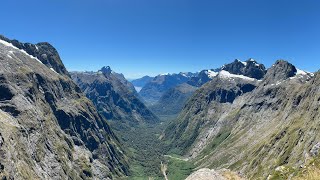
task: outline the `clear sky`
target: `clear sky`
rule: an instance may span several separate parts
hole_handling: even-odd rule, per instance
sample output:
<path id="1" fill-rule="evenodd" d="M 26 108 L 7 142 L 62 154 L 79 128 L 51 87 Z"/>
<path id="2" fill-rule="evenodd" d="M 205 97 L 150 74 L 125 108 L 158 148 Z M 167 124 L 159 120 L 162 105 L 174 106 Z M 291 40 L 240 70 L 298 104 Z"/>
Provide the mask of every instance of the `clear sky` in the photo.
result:
<path id="1" fill-rule="evenodd" d="M 1 0 L 1 23 L 0 34 L 26 42 L 35 43 L 45 41 L 49 42 L 57 48 L 68 70 L 96 70 L 105 65 L 111 66 L 115 71 L 124 73 L 126 77 L 131 78 L 168 72 L 193 71 L 218 67 L 237 58 L 245 60 L 251 57 L 264 64 L 268 67 L 278 59 L 287 59 L 301 69 L 312 71 L 320 70 L 320 0 L 315 0 Z"/>

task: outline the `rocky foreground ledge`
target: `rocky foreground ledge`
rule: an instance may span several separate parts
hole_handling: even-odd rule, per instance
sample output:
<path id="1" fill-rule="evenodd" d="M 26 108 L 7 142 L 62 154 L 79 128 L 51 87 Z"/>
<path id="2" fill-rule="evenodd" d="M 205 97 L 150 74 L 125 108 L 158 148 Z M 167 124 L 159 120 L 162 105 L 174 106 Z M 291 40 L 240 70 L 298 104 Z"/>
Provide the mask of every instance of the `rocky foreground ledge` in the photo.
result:
<path id="1" fill-rule="evenodd" d="M 232 180 L 245 180 L 235 173 L 231 171 L 226 169 L 218 170 L 204 168 L 196 171 L 186 178 L 186 180 Z"/>

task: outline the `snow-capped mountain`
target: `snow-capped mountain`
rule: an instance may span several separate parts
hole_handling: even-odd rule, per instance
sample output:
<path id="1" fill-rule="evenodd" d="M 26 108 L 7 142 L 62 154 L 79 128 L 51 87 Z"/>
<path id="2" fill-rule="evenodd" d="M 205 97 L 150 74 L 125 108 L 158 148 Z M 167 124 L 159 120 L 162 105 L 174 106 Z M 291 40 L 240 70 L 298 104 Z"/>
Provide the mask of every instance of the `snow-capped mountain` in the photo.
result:
<path id="1" fill-rule="evenodd" d="M 189 99 L 178 116 L 163 133 L 163 141 L 172 143 L 168 147 L 179 151 L 186 157 L 192 160 L 196 160 L 200 167 L 227 168 L 234 170 L 240 169 L 250 179 L 260 179 L 258 177 L 267 177 L 279 168 L 298 169 L 305 165 L 306 160 L 316 157 L 319 151 L 319 133 L 313 129 L 319 125 L 319 73 L 314 74 L 298 69 L 293 65 L 283 60 L 279 60 L 266 72 L 263 65 L 251 59 L 244 62 L 237 60 L 230 64 L 225 64 L 213 79 L 199 88 Z M 260 168 L 256 168 L 258 164 L 264 164 Z M 282 172 L 290 174 L 289 170 Z"/>
<path id="2" fill-rule="evenodd" d="M 264 75 L 266 72 L 265 66 L 262 64 L 257 63 L 254 59 L 251 58 L 246 61 L 241 61 L 237 59 L 233 62 L 228 64 L 226 64 L 221 67 L 216 69 L 212 69 L 204 70 L 200 71 L 197 76 L 191 78 L 188 82 L 188 84 L 198 87 L 200 87 L 204 84 L 211 80 L 222 72 L 222 74 L 226 75 L 226 72 L 230 73 L 230 75 L 241 75 L 246 76 L 250 78 L 261 79 Z"/>

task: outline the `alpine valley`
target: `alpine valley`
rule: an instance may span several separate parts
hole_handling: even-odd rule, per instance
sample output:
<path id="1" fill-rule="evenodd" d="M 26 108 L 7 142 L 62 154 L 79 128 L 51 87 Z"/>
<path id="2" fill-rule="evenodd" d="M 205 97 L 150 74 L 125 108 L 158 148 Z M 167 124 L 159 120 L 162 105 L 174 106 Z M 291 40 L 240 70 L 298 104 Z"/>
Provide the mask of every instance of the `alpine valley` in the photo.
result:
<path id="1" fill-rule="evenodd" d="M 129 81 L 120 72 L 116 72 L 105 62 L 105 66 L 96 71 L 67 71 L 55 47 L 46 42 L 34 44 L 21 42 L 0 35 L 0 175 L 2 179 L 140 179 L 198 180 L 287 179 L 318 179 L 320 175 L 320 109 L 320 72 L 313 73 L 302 70 L 285 60 L 276 60 L 272 67 L 267 67 L 253 59 L 242 61 L 237 59 L 219 67 L 209 67 L 198 72 L 183 72 L 160 74 L 154 77 L 148 76 Z"/>

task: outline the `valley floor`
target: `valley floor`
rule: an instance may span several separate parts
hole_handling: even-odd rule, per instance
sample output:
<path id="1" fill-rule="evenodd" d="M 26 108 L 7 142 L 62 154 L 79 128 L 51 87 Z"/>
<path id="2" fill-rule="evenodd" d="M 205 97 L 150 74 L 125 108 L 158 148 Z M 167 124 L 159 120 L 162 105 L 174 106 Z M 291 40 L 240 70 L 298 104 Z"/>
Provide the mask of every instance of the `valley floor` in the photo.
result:
<path id="1" fill-rule="evenodd" d="M 109 123 L 115 131 L 115 132 L 124 146 L 131 161 L 129 161 L 131 168 L 131 175 L 126 179 L 141 180 L 147 179 L 160 180 L 164 180 L 164 171 L 170 180 L 183 180 L 193 172 L 194 166 L 189 162 L 182 158 L 177 155 L 170 154 L 166 156 L 164 147 L 159 137 L 166 126 L 168 122 L 176 116 L 161 116 L 161 123 L 153 125 L 145 125 L 137 127 L 133 127 L 124 130 L 123 127 L 119 127 L 118 123 L 112 121 Z M 167 167 L 164 169 L 160 167 Z"/>

